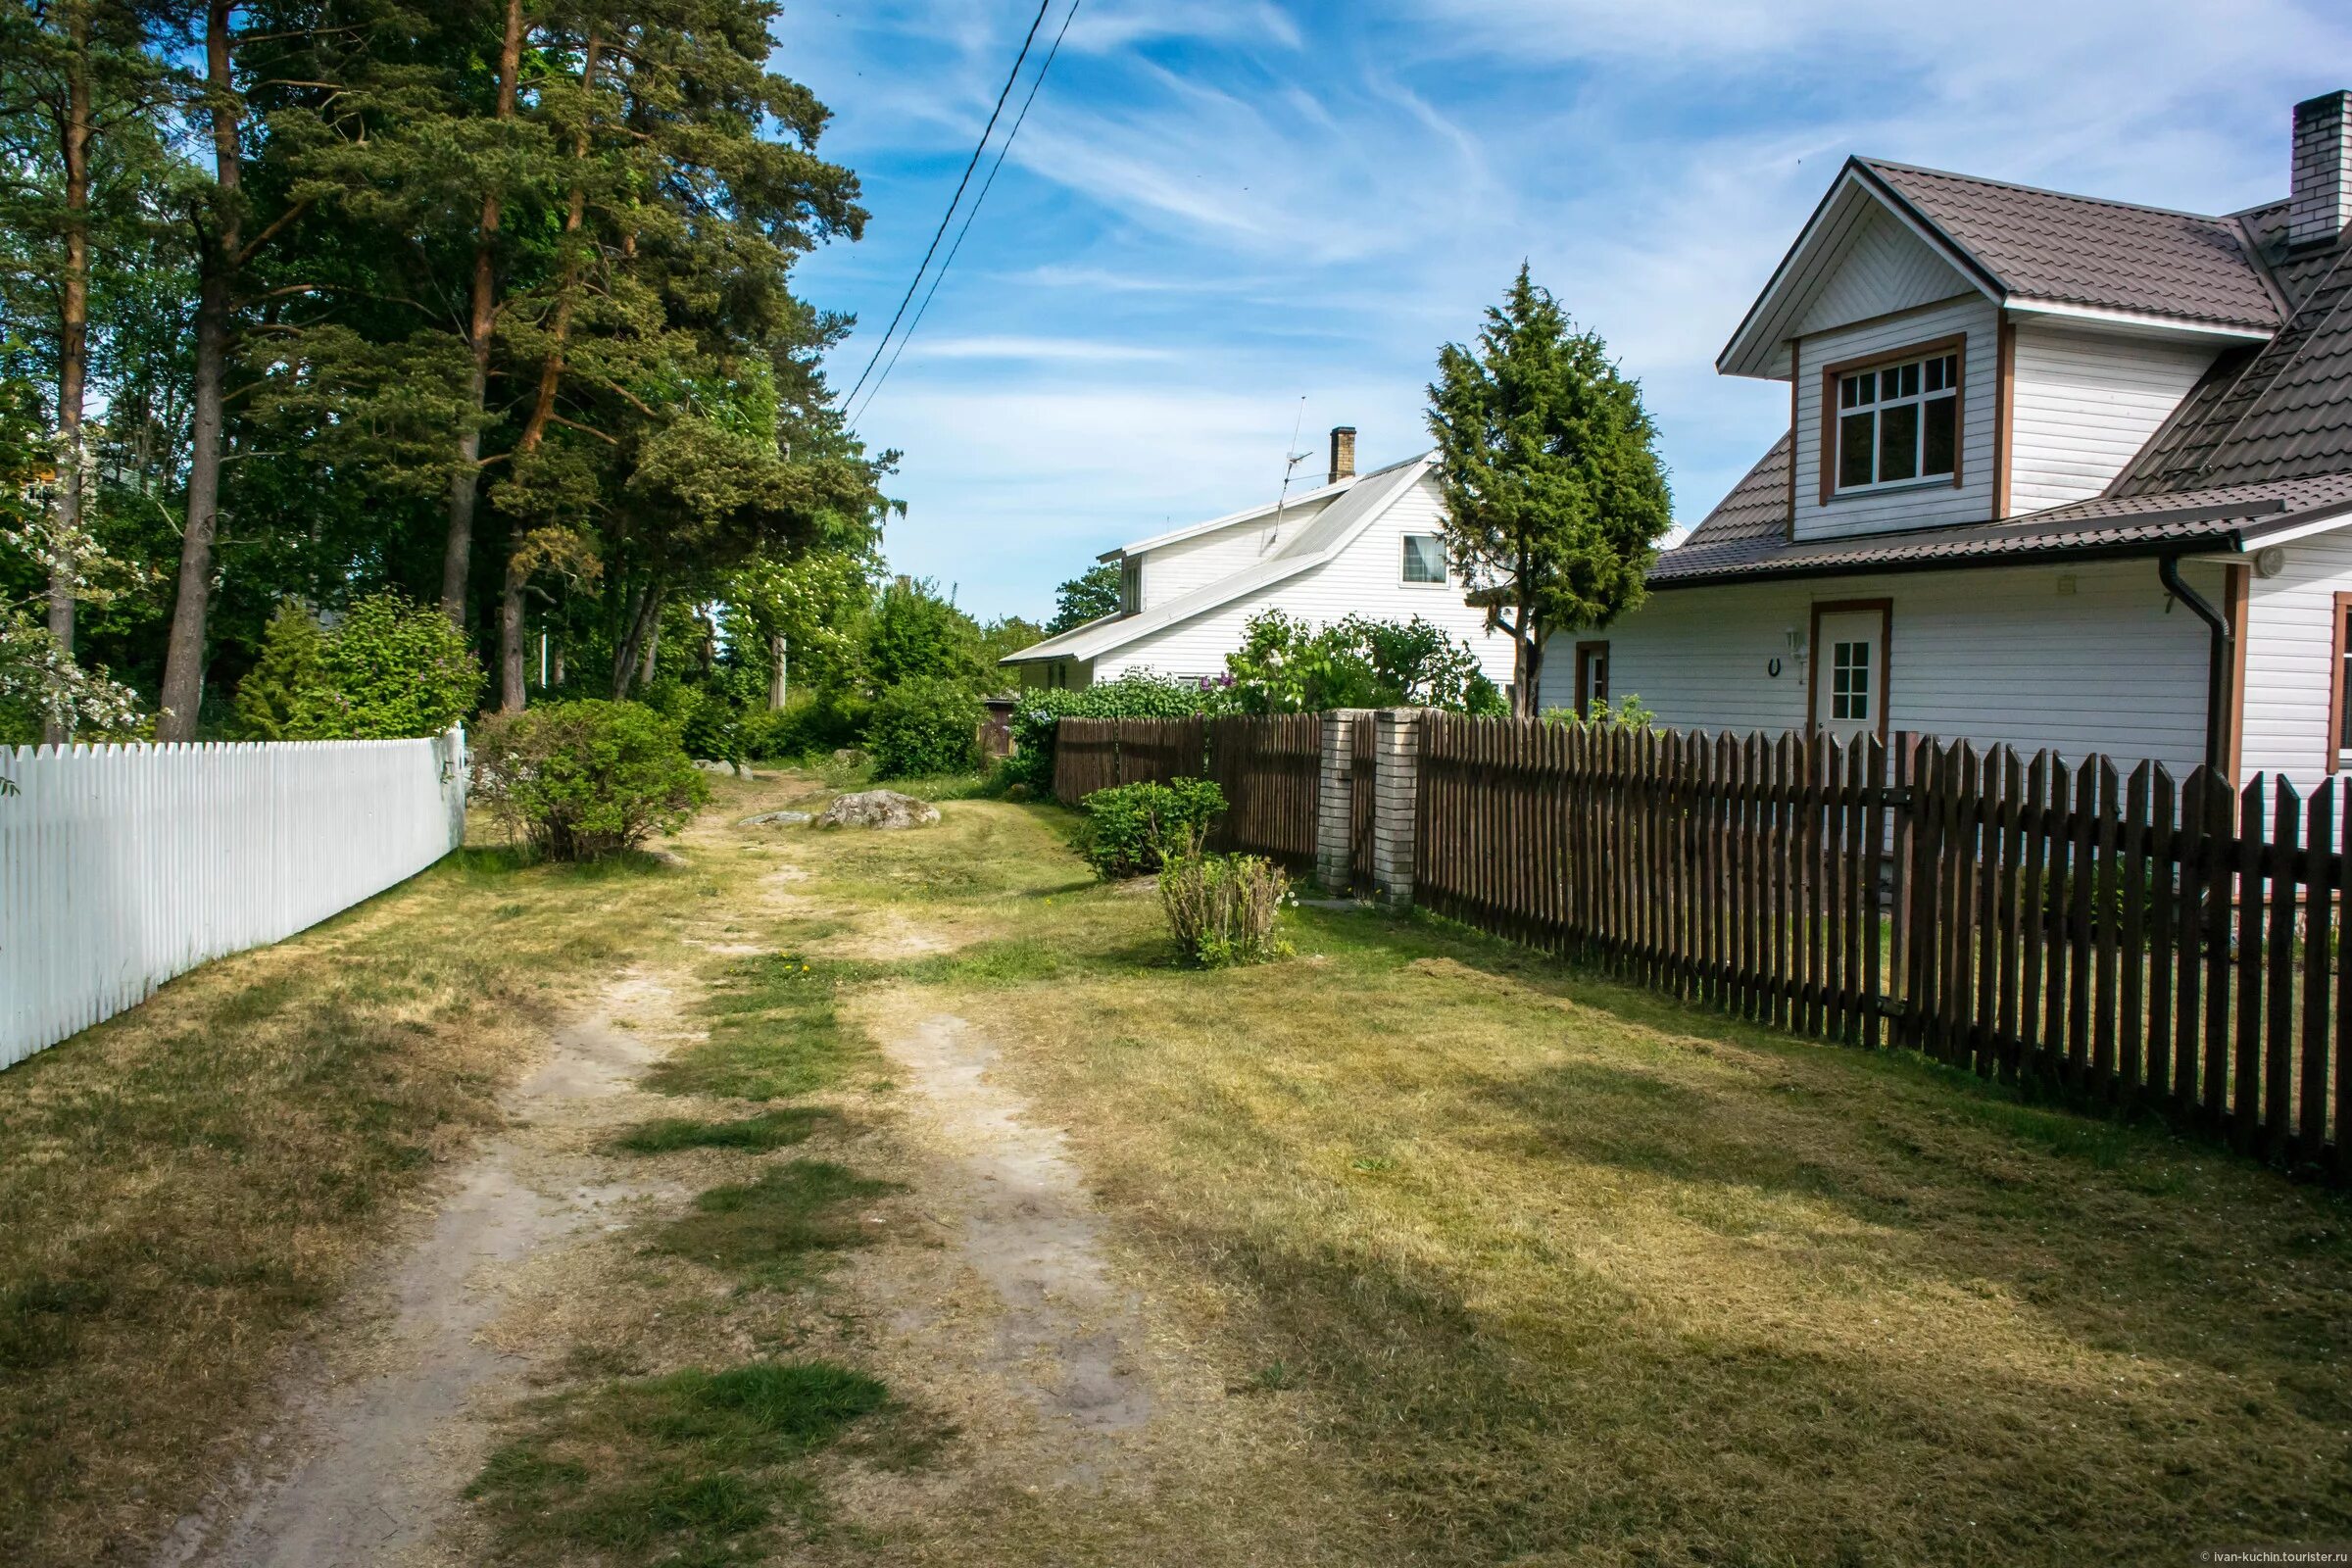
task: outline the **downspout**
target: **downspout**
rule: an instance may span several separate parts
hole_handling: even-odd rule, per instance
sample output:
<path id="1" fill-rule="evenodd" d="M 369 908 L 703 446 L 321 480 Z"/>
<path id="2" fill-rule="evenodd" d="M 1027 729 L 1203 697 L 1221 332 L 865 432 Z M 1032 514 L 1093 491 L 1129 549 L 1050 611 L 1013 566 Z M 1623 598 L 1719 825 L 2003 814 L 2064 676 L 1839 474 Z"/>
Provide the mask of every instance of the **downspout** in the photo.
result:
<path id="1" fill-rule="evenodd" d="M 2235 638 L 2227 618 L 2185 583 L 2179 572 L 2180 555 L 2170 555 L 2159 559 L 2159 579 L 2173 596 L 2189 608 L 2210 629 L 2209 669 L 2206 725 L 2205 764 L 2217 774 L 2226 773 L 2228 758 L 2228 710 Z"/>

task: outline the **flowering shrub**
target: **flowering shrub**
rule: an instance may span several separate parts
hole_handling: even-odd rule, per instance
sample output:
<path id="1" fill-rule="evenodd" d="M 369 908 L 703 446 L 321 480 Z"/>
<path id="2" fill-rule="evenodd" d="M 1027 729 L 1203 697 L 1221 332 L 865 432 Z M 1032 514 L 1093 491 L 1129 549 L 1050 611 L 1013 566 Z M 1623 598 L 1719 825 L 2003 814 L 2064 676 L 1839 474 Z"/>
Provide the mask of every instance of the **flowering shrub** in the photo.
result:
<path id="1" fill-rule="evenodd" d="M 1181 717 L 1203 711 L 1221 710 L 1204 685 L 1139 671 L 1082 689 L 1030 689 L 1022 692 L 1009 721 L 1015 750 L 997 775 L 1001 783 L 1025 785 L 1041 794 L 1052 788 L 1057 722 L 1064 717 Z"/>
<path id="2" fill-rule="evenodd" d="M 1160 897 L 1170 929 L 1186 961 L 1203 968 L 1252 964 L 1288 956 L 1292 948 L 1277 933 L 1277 919 L 1284 906 L 1296 903 L 1287 875 L 1272 862 L 1260 857 L 1191 854 L 1169 858 L 1159 877 Z"/>

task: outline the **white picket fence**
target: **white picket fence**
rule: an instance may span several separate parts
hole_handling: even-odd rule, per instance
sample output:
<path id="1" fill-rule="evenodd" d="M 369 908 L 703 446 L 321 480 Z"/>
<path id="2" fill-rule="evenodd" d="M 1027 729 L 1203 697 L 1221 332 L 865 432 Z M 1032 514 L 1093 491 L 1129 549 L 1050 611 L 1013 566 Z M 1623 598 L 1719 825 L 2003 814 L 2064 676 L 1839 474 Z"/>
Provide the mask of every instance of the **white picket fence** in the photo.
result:
<path id="1" fill-rule="evenodd" d="M 0 794 L 0 1068 L 147 999 L 164 982 L 213 958 L 283 939 L 418 872 L 462 843 L 466 773 L 464 733 L 455 729 L 440 737 L 408 740 L 0 749 L 0 772 L 18 791 Z"/>

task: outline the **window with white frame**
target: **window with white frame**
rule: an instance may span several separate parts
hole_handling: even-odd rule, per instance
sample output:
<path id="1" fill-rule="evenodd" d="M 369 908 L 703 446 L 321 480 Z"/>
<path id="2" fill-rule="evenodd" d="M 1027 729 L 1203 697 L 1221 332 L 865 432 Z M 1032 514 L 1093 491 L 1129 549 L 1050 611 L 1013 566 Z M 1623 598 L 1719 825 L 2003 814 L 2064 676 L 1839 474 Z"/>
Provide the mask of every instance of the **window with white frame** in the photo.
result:
<path id="1" fill-rule="evenodd" d="M 1402 559 L 1401 581 L 1408 584 L 1444 584 L 1449 579 L 1442 537 L 1434 534 L 1405 534 L 1402 540 Z"/>
<path id="2" fill-rule="evenodd" d="M 1960 355 L 1953 350 L 1837 375 L 1836 390 L 1836 489 L 1841 493 L 1951 476 L 1957 471 Z"/>
<path id="3" fill-rule="evenodd" d="M 1865 640 L 1834 642 L 1832 649 L 1832 719 L 1842 721 L 1867 721 L 1871 719 L 1871 682 L 1872 642 Z"/>

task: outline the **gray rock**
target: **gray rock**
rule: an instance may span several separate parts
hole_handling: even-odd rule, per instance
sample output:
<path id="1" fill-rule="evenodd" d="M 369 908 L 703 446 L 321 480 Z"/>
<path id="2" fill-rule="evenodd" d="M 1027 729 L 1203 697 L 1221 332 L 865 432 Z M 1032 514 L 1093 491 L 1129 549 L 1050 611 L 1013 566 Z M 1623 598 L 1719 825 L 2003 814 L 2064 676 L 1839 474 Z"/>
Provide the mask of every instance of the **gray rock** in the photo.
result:
<path id="1" fill-rule="evenodd" d="M 771 824 L 790 825 L 805 823 L 811 820 L 811 813 L 800 810 L 782 809 L 756 814 L 740 820 L 738 825 L 749 826 Z"/>
<path id="2" fill-rule="evenodd" d="M 656 848 L 646 852 L 653 860 L 667 868 L 685 868 L 689 863 L 687 858 L 677 851 L 665 848 Z"/>
<path id="3" fill-rule="evenodd" d="M 931 824 L 939 821 L 938 808 L 915 798 L 890 790 L 874 790 L 840 796 L 815 819 L 818 827 L 858 827 L 893 830 Z"/>
<path id="4" fill-rule="evenodd" d="M 847 764 L 853 764 L 863 760 L 863 753 L 855 748 L 842 748 L 835 751 L 832 755 L 835 761 Z"/>

